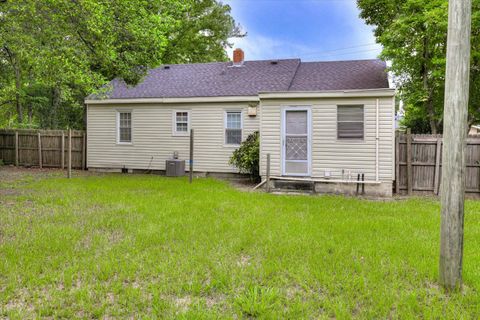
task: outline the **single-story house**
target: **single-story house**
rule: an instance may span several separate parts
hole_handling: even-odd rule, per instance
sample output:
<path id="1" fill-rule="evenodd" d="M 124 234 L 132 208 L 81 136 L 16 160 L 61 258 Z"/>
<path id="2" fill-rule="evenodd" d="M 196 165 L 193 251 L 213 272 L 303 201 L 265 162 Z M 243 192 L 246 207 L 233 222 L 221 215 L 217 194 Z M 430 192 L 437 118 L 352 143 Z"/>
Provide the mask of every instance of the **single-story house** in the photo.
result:
<path id="1" fill-rule="evenodd" d="M 394 137 L 395 91 L 389 87 L 385 62 L 376 59 L 351 61 L 304 62 L 299 59 L 245 61 L 243 51 L 236 48 L 232 62 L 225 62 L 167 65 L 149 71 L 144 80 L 132 88 L 120 80 L 112 81 L 110 90 L 103 97 L 91 96 L 86 99 L 87 115 L 87 165 L 88 169 L 143 170 L 165 170 L 165 163 L 176 151 L 181 159 L 189 160 L 189 132 L 193 127 L 195 140 L 194 171 L 206 173 L 237 173 L 238 169 L 228 164 L 232 153 L 247 136 L 256 131 L 260 131 L 260 174 L 265 178 L 267 153 L 271 157 L 270 176 L 280 178 L 292 178 L 316 182 L 318 192 L 353 192 L 358 174 L 365 174 L 366 193 L 391 196 L 394 177 Z"/>

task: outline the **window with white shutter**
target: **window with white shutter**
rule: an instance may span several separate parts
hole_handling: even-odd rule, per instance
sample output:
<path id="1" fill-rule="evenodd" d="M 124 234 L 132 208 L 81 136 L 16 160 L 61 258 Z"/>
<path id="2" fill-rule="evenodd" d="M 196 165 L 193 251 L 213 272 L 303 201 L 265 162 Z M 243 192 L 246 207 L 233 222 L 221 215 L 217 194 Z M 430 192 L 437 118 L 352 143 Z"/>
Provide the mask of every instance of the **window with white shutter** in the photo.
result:
<path id="1" fill-rule="evenodd" d="M 364 139 L 364 105 L 344 105 L 342 106 L 337 106 L 337 139 L 360 140 Z"/>

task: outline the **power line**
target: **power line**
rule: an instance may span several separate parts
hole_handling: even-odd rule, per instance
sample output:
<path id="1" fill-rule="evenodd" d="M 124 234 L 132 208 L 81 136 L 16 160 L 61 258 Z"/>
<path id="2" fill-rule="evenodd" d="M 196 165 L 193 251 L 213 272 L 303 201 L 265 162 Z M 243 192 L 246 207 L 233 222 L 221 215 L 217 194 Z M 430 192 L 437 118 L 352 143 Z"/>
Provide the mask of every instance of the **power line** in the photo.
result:
<path id="1" fill-rule="evenodd" d="M 241 0 L 240 3 L 243 2 L 286 2 L 294 3 L 299 2 L 315 2 L 319 3 L 324 2 L 351 2 L 354 0 Z M 232 1 L 227 0 L 226 3 L 227 4 Z"/>
<path id="2" fill-rule="evenodd" d="M 315 55 L 319 54 L 336 52 L 345 50 L 358 48 L 362 47 L 366 47 L 378 44 L 376 43 L 370 43 L 366 44 L 363 44 L 341 48 L 336 49 L 326 50 L 311 52 L 304 53 L 301 55 Z M 378 49 L 373 49 L 376 50 Z"/>
<path id="3" fill-rule="evenodd" d="M 367 50 L 363 50 L 348 52 L 344 53 L 330 54 L 323 55 L 325 54 L 320 54 L 320 56 L 330 56 L 345 55 L 361 53 L 377 51 L 382 50 L 380 49 L 369 49 Z"/>
<path id="4" fill-rule="evenodd" d="M 370 49 L 366 50 L 360 50 L 348 52 L 340 53 L 321 54 L 318 55 L 318 57 L 324 57 L 343 56 L 348 55 L 365 53 L 370 52 L 378 51 L 381 49 Z M 298 58 L 303 56 L 305 55 L 300 54 L 299 55 L 291 56 L 286 56 L 281 59 L 292 58 Z"/>

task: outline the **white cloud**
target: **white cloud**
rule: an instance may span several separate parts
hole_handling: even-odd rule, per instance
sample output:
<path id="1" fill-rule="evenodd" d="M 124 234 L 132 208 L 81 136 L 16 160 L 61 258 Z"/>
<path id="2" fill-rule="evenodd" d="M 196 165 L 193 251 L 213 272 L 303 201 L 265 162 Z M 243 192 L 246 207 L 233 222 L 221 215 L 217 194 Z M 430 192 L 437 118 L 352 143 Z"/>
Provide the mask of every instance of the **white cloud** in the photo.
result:
<path id="1" fill-rule="evenodd" d="M 339 60 L 375 58 L 381 51 L 381 46 L 375 43 L 372 27 L 366 25 L 359 16 L 359 11 L 355 0 L 347 1 L 306 1 L 304 8 L 298 8 L 301 10 L 317 10 L 321 12 L 325 12 L 339 18 L 335 24 L 323 26 L 322 31 L 317 33 L 317 37 L 311 35 L 306 40 L 305 35 L 299 37 L 297 41 L 286 40 L 280 32 L 266 35 L 267 30 L 254 30 L 248 27 L 248 19 L 243 18 L 251 14 L 252 3 L 239 0 L 229 0 L 225 2 L 232 6 L 232 12 L 237 21 L 241 23 L 248 35 L 244 38 L 229 40 L 234 44 L 232 48 L 227 49 L 228 55 L 232 55 L 233 49 L 238 47 L 243 49 L 247 60 L 290 58 L 301 58 L 305 61 L 312 60 Z M 311 24 L 311 28 L 318 28 L 319 24 Z"/>

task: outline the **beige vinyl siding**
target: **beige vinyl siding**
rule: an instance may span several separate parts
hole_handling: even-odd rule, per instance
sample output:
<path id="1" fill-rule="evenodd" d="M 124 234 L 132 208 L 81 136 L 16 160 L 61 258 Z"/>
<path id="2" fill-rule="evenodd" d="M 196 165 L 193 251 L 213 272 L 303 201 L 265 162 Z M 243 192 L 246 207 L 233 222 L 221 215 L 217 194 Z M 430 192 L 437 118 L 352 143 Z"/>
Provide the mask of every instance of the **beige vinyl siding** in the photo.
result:
<path id="1" fill-rule="evenodd" d="M 311 159 L 312 177 L 323 178 L 326 170 L 331 172 L 332 178 L 342 178 L 342 170 L 349 171 L 356 176 L 357 173 L 366 173 L 366 180 L 375 180 L 375 136 L 376 98 L 321 98 L 317 99 L 262 100 L 260 105 L 261 115 L 261 174 L 265 175 L 266 161 L 266 154 L 271 153 L 271 175 L 281 175 L 282 162 L 281 157 L 282 148 L 281 141 L 281 120 L 282 108 L 286 106 L 310 106 L 312 116 Z M 379 98 L 379 179 L 383 181 L 393 181 L 394 141 L 394 100 L 390 97 Z M 337 140 L 337 105 L 364 105 L 364 132 L 365 136 L 363 140 Z"/>
<path id="2" fill-rule="evenodd" d="M 188 160 L 189 154 L 189 136 L 179 136 L 173 134 L 173 111 L 189 110 L 190 120 L 190 127 L 195 130 L 195 141 L 194 170 L 204 172 L 237 172 L 237 169 L 227 164 L 232 153 L 238 147 L 225 145 L 224 136 L 225 110 L 242 111 L 243 127 L 242 138 L 246 139 L 249 134 L 259 129 L 259 116 L 251 117 L 247 115 L 248 104 L 244 103 L 227 103 L 169 104 L 150 104 L 88 105 L 87 124 L 87 141 L 88 145 L 87 164 L 89 168 L 117 168 L 165 170 L 165 160 L 172 157 L 174 151 L 179 151 L 179 158 Z M 132 145 L 117 144 L 117 132 L 116 123 L 117 111 L 127 110 L 132 112 Z"/>

